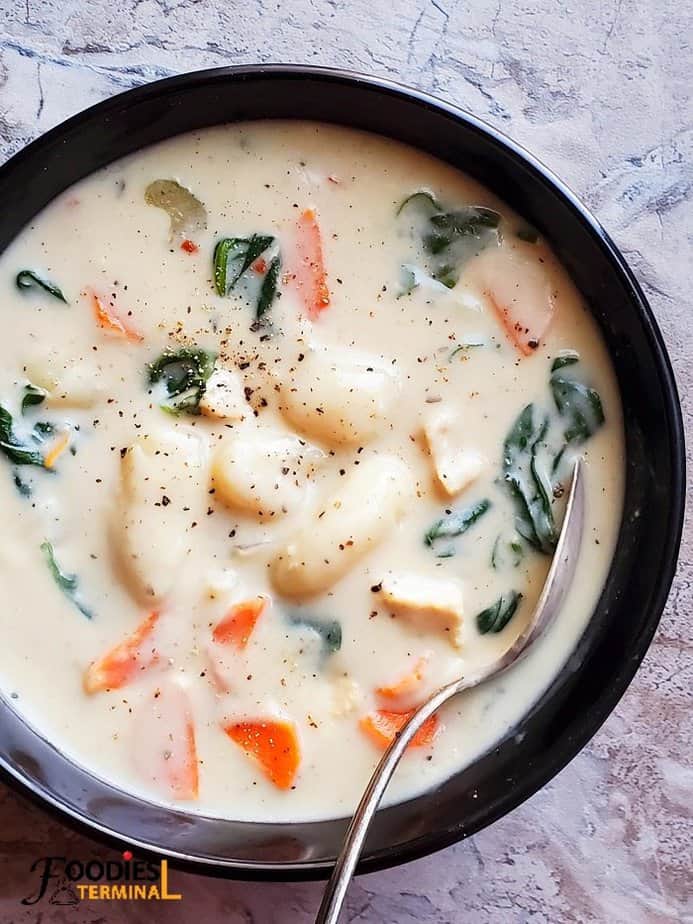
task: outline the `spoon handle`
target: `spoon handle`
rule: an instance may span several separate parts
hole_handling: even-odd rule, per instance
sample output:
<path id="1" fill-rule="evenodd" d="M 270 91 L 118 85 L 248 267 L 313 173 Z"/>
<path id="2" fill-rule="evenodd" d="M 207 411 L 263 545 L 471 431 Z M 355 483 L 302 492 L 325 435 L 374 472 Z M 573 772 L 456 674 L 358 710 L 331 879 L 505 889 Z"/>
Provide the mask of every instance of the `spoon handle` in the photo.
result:
<path id="1" fill-rule="evenodd" d="M 413 713 L 384 753 L 370 779 L 345 835 L 342 849 L 328 882 L 314 924 L 337 924 L 349 884 L 354 873 L 370 824 L 390 780 L 407 746 L 420 728 L 441 706 L 458 693 L 477 686 L 493 676 L 497 676 L 526 655 L 535 640 L 541 636 L 552 623 L 561 607 L 574 575 L 583 533 L 585 499 L 581 460 L 577 459 L 574 464 L 572 480 L 563 524 L 551 566 L 532 618 L 527 626 L 515 642 L 501 658 L 483 667 L 477 672 L 458 679 L 437 690 Z"/>
<path id="2" fill-rule="evenodd" d="M 359 858 L 370 824 L 390 780 L 407 746 L 420 728 L 445 702 L 462 690 L 478 682 L 478 677 L 455 681 L 439 689 L 413 713 L 384 753 L 366 788 L 345 835 L 343 849 L 334 867 L 324 893 L 315 924 L 337 924 L 347 890 Z"/>

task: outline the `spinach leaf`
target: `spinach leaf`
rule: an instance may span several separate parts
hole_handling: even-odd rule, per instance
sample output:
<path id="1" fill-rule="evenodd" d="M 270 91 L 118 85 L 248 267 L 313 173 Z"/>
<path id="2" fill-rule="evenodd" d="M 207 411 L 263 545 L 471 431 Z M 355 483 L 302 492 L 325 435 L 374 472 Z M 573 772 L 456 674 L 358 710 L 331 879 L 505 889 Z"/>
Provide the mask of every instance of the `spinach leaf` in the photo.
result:
<path id="1" fill-rule="evenodd" d="M 557 538 L 550 497 L 551 491 L 546 479 L 541 472 L 537 458 L 537 450 L 544 440 L 548 429 L 548 417 L 541 418 L 535 425 L 533 404 L 529 404 L 521 412 L 507 436 L 504 444 L 503 461 L 503 476 L 516 506 L 516 528 L 519 534 L 538 551 L 549 554 L 553 551 Z"/>
<path id="2" fill-rule="evenodd" d="M 427 546 L 432 547 L 437 540 L 443 538 L 453 538 L 464 534 L 491 506 L 489 499 L 483 499 L 474 505 L 459 511 L 453 511 L 434 523 L 426 533 L 423 540 Z"/>
<path id="3" fill-rule="evenodd" d="M 274 236 L 253 234 L 250 238 L 225 238 L 218 241 L 215 247 L 213 258 L 215 287 L 218 295 L 224 297 L 232 290 L 241 277 L 274 241 Z"/>
<path id="4" fill-rule="evenodd" d="M 217 241 L 214 249 L 213 258 L 214 283 L 217 294 L 223 297 L 227 294 L 229 287 L 227 280 L 229 258 L 232 253 L 231 260 L 235 259 L 235 251 L 240 249 L 241 244 L 246 244 L 245 240 L 226 238 Z"/>
<path id="5" fill-rule="evenodd" d="M 308 628 L 317 633 L 321 640 L 323 657 L 326 657 L 340 650 L 342 642 L 342 631 L 341 624 L 336 620 L 321 620 L 300 611 L 294 611 L 289 613 L 287 617 L 290 625 Z"/>
<path id="6" fill-rule="evenodd" d="M 482 340 L 468 341 L 461 343 L 452 350 L 448 357 L 448 362 L 461 352 L 475 348 L 482 347 L 486 345 Z"/>
<path id="7" fill-rule="evenodd" d="M 270 263 L 269 267 L 263 280 L 256 308 L 256 318 L 260 320 L 271 306 L 276 296 L 281 265 L 281 259 L 277 254 Z"/>
<path id="8" fill-rule="evenodd" d="M 78 579 L 76 575 L 67 573 L 61 569 L 56 560 L 52 544 L 45 539 L 40 548 L 54 580 L 57 585 L 87 619 L 92 619 L 94 614 L 80 601 L 77 594 L 78 588 Z"/>
<path id="9" fill-rule="evenodd" d="M 17 490 L 21 496 L 27 498 L 32 496 L 32 486 L 27 482 L 22 479 L 18 472 L 14 472 L 13 481 Z"/>
<path id="10" fill-rule="evenodd" d="M 193 193 L 175 180 L 167 179 L 160 179 L 152 182 L 146 187 L 144 199 L 147 204 L 165 210 L 170 217 L 170 239 L 173 240 L 178 235 L 203 230 L 207 227 L 207 213 L 205 207 Z"/>
<path id="11" fill-rule="evenodd" d="M 582 443 L 594 434 L 605 421 L 605 417 L 601 400 L 597 391 L 565 374 L 560 370 L 579 362 L 579 355 L 575 352 L 562 354 L 554 360 L 551 369 L 550 385 L 556 407 L 560 415 L 569 422 L 564 434 L 565 445 Z"/>
<path id="12" fill-rule="evenodd" d="M 501 595 L 496 602 L 476 615 L 477 628 L 480 634 L 495 633 L 502 631 L 512 618 L 517 610 L 523 595 L 515 590 L 508 593 Z"/>
<path id="13" fill-rule="evenodd" d="M 23 443 L 15 436 L 13 428 L 13 416 L 0 404 L 0 451 L 12 462 L 16 465 L 33 465 L 44 467 L 44 459 L 36 444 L 40 444 L 48 427 L 52 433 L 52 426 L 48 424 L 37 424 L 32 434 L 33 443 Z"/>
<path id="14" fill-rule="evenodd" d="M 174 413 L 198 414 L 200 401 L 205 391 L 207 382 L 213 371 L 216 358 L 216 354 L 200 348 L 183 348 L 177 351 L 166 350 L 159 358 L 148 366 L 148 380 L 150 385 L 162 383 L 170 400 L 160 406 L 165 410 Z"/>
<path id="15" fill-rule="evenodd" d="M 580 358 L 579 354 L 575 351 L 569 350 L 564 350 L 554 360 L 551 366 L 551 371 L 552 373 L 561 369 L 562 368 L 575 364 L 579 362 Z"/>
<path id="16" fill-rule="evenodd" d="M 49 280 L 44 279 L 34 271 L 26 269 L 19 272 L 16 276 L 15 283 L 18 289 L 25 291 L 35 288 L 40 288 L 55 298 L 68 305 L 67 300 L 60 288 Z"/>
<path id="17" fill-rule="evenodd" d="M 275 243 L 275 238 L 270 235 L 253 234 L 250 238 L 224 238 L 217 242 L 213 256 L 215 289 L 220 296 L 226 296 L 253 265 L 257 259 Z M 256 319 L 252 329 L 258 330 L 260 320 L 270 308 L 277 294 L 281 265 L 281 258 L 279 254 L 274 254 L 264 274 L 256 302 Z"/>
<path id="18" fill-rule="evenodd" d="M 21 411 L 23 415 L 31 407 L 39 405 L 43 403 L 48 395 L 47 391 L 28 382 L 24 389 L 21 405 Z"/>
<path id="19" fill-rule="evenodd" d="M 425 191 L 418 191 L 405 199 L 398 208 L 397 215 L 401 215 L 404 210 L 416 208 L 419 213 L 417 225 L 423 249 L 428 259 L 428 270 L 432 278 L 449 288 L 455 287 L 465 263 L 492 243 L 499 243 L 500 214 L 494 210 L 481 206 L 467 206 L 454 210 L 446 210 L 433 195 Z"/>
<path id="20" fill-rule="evenodd" d="M 514 568 L 518 567 L 523 557 L 524 553 L 522 544 L 516 536 L 509 540 L 505 539 L 499 534 L 496 538 L 492 549 L 491 558 L 491 566 L 495 570 L 505 567 L 509 564 Z"/>
<path id="21" fill-rule="evenodd" d="M 431 212 L 443 212 L 443 207 L 432 193 L 426 190 L 419 190 L 406 197 L 400 204 L 395 215 L 399 216 L 406 207 L 412 203 L 416 203 L 419 205 L 430 208 Z"/>

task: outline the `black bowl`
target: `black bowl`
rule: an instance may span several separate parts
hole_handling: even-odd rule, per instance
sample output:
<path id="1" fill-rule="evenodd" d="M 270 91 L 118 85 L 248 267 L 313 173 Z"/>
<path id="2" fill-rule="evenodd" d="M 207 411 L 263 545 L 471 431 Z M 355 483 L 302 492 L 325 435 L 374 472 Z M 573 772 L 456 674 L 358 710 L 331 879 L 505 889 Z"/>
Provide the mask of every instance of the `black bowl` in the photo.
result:
<path id="1" fill-rule="evenodd" d="M 683 518 L 685 469 L 681 412 L 672 371 L 657 325 L 638 285 L 620 253 L 596 221 L 562 183 L 525 151 L 477 119 L 443 102 L 386 81 L 326 69 L 274 66 L 214 69 L 164 80 L 127 92 L 87 110 L 32 143 L 0 169 L 0 249 L 4 249 L 28 221 L 66 187 L 117 158 L 173 135 L 219 123 L 262 118 L 305 119 L 334 122 L 386 135 L 422 149 L 477 177 L 546 235 L 584 295 L 601 328 L 615 366 L 625 414 L 627 465 L 625 506 L 615 558 L 593 619 L 573 655 L 571 670 L 562 672 L 514 731 L 493 750 L 437 788 L 413 800 L 379 811 L 368 838 L 359 871 L 372 871 L 432 852 L 483 828 L 531 796 L 573 758 L 605 720 L 631 681 L 658 624 L 675 570 Z M 197 869 L 237 876 L 286 879 L 324 877 L 335 857 L 345 829 L 345 820 L 289 824 L 232 822 L 157 807 L 107 784 L 76 765 L 27 725 L 4 700 L 0 705 L 0 764 L 8 777 L 46 805 L 101 836 L 167 856 Z"/>

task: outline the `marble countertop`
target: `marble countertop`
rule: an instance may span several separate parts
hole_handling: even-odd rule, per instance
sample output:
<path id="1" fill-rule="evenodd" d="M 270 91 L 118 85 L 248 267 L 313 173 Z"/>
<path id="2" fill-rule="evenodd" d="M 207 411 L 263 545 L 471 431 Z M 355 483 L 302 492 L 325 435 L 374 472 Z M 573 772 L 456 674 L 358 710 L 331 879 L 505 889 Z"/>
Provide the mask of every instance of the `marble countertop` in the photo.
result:
<path id="1" fill-rule="evenodd" d="M 573 4 L 550 0 L 297 0 L 119 0 L 0 0 L 0 152 L 4 159 L 45 130 L 92 103 L 143 82 L 182 71 L 218 65 L 278 61 L 346 67 L 395 78 L 458 103 L 527 146 L 566 181 L 593 210 L 622 249 L 648 295 L 666 339 L 678 379 L 691 447 L 693 326 L 689 271 L 693 222 L 693 110 L 690 87 L 693 7 L 671 0 L 590 0 Z M 467 841 L 405 867 L 360 878 L 351 888 L 346 920 L 355 924 L 558 924 L 573 922 L 648 924 L 693 921 L 691 897 L 693 776 L 692 688 L 693 534 L 688 518 L 677 578 L 657 636 L 630 690 L 594 740 L 557 778 L 511 815 Z M 0 923 L 148 921 L 189 922 L 193 913 L 211 924 L 309 924 L 314 918 L 320 886 L 226 882 L 174 872 L 183 902 L 22 906 L 19 900 L 33 889 L 32 862 L 44 854 L 104 857 L 116 855 L 67 829 L 0 785 Z"/>

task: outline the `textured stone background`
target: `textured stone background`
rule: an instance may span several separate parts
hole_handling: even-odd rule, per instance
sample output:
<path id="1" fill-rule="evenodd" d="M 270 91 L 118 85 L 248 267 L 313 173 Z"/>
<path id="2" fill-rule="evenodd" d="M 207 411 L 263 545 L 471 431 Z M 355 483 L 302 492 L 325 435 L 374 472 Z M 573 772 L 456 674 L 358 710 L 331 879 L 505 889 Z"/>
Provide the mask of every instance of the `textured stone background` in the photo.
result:
<path id="1" fill-rule="evenodd" d="M 459 103 L 526 145 L 568 182 L 596 213 L 628 257 L 653 305 L 672 354 L 691 437 L 693 329 L 689 273 L 693 224 L 693 108 L 691 101 L 693 6 L 673 0 L 433 0 L 267 0 L 0 0 L 0 140 L 5 158 L 45 130 L 91 103 L 139 83 L 181 71 L 231 63 L 298 62 L 347 67 L 396 78 Z M 688 521 L 677 581 L 655 642 L 627 695 L 591 745 L 542 792 L 491 829 L 445 852 L 400 869 L 359 879 L 351 889 L 346 919 L 354 924 L 558 924 L 572 922 L 647 924 L 693 921 L 691 835 L 693 795 L 691 691 L 692 532 Z M 319 886 L 230 883 L 173 873 L 186 901 L 179 904 L 126 906 L 24 907 L 18 901 L 31 890 L 29 864 L 44 853 L 105 857 L 107 852 L 48 818 L 0 786 L 0 922 L 63 922 L 146 921 L 189 922 L 193 913 L 211 924 L 309 924 L 318 902 Z"/>

